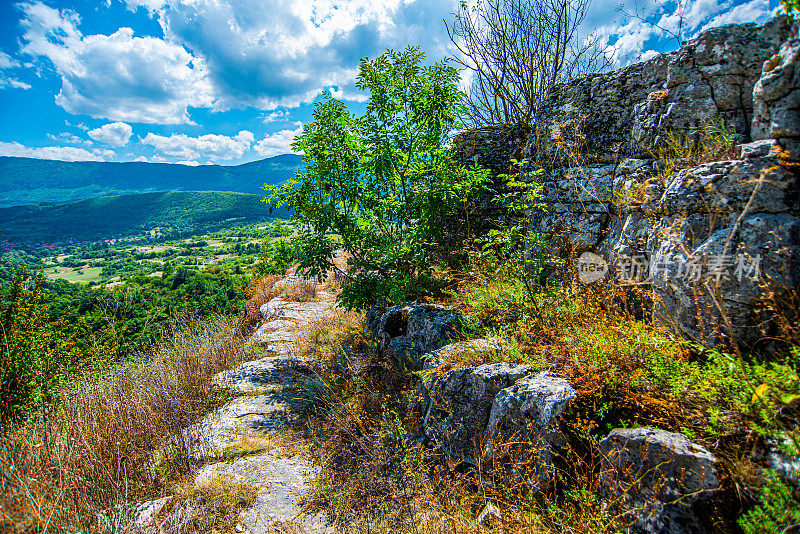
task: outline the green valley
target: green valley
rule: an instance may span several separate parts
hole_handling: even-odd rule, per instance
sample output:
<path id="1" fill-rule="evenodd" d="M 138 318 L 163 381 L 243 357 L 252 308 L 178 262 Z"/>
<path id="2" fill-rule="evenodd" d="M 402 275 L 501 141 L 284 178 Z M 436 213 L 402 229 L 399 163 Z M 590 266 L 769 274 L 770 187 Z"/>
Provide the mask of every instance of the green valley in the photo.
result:
<path id="1" fill-rule="evenodd" d="M 49 244 L 92 241 L 129 236 L 188 235 L 230 225 L 261 222 L 275 218 L 257 195 L 227 192 L 205 191 L 201 192 L 162 192 L 94 198 L 66 204 L 19 206 L 0 209 L 0 235 L 6 247 L 24 244 Z"/>

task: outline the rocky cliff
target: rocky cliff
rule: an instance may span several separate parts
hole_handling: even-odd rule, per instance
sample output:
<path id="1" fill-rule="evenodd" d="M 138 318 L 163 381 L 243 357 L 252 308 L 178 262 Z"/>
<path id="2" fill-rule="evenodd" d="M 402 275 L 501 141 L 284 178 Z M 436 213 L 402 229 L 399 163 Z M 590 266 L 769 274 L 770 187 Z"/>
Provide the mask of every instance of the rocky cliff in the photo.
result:
<path id="1" fill-rule="evenodd" d="M 547 235 L 552 255 L 573 259 L 588 251 L 598 254 L 610 265 L 608 279 L 616 290 L 626 285 L 648 290 L 648 308 L 655 318 L 672 324 L 687 337 L 713 347 L 725 338 L 750 346 L 769 334 L 769 316 L 764 310 L 797 293 L 800 268 L 800 206 L 798 202 L 798 178 L 800 174 L 800 77 L 798 24 L 790 25 L 785 18 L 775 18 L 761 27 L 753 24 L 725 26 L 707 31 L 675 51 L 610 73 L 594 74 L 555 88 L 538 112 L 532 128 L 496 126 L 462 132 L 453 143 L 461 154 L 491 168 L 496 173 L 507 172 L 510 158 L 525 159 L 535 168 L 545 169 L 539 176 L 547 209 L 529 214 L 530 227 Z"/>

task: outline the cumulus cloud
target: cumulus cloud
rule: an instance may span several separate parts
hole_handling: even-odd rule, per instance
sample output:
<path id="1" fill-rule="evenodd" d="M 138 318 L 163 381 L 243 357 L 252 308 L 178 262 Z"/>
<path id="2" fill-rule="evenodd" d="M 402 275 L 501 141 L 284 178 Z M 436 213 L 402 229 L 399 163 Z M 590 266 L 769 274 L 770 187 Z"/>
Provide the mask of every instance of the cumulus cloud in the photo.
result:
<path id="1" fill-rule="evenodd" d="M 772 17 L 775 10 L 769 8 L 768 3 L 761 0 L 752 0 L 749 2 L 741 4 L 726 12 L 716 16 L 709 22 L 703 26 L 702 31 L 710 28 L 722 26 L 728 24 L 739 23 L 743 21 L 763 22 Z"/>
<path id="2" fill-rule="evenodd" d="M 175 45 L 182 46 L 204 60 L 216 97 L 214 108 L 218 110 L 249 106 L 270 110 L 282 107 L 291 108 L 313 101 L 324 88 L 333 87 L 345 97 L 359 99 L 353 83 L 361 57 L 375 57 L 388 47 L 402 48 L 409 44 L 418 44 L 435 59 L 443 58 L 449 43 L 441 21 L 455 9 L 455 0 L 313 0 L 304 3 L 285 0 L 195 0 L 189 2 L 178 0 L 127 0 L 131 9 L 146 7 L 160 23 L 166 40 Z M 434 32 L 431 25 L 441 25 Z"/>
<path id="3" fill-rule="evenodd" d="M 272 134 L 268 135 L 253 146 L 254 150 L 262 157 L 270 157 L 282 154 L 292 153 L 291 144 L 294 138 L 302 132 L 302 125 L 296 122 L 297 128 L 293 130 L 287 129 L 281 130 Z"/>
<path id="4" fill-rule="evenodd" d="M 221 135 L 210 134 L 197 137 L 191 137 L 184 134 L 173 134 L 169 136 L 165 136 L 149 133 L 141 140 L 142 144 L 152 145 L 159 154 L 180 158 L 184 160 L 196 160 L 202 158 L 213 160 L 227 160 L 241 157 L 250 147 L 255 139 L 253 133 L 243 129 L 237 135 L 232 137 Z"/>
<path id="5" fill-rule="evenodd" d="M 79 28 L 80 18 L 77 13 L 66 9 L 60 11 L 38 2 L 21 5 L 23 31 L 21 52 L 36 57 L 47 58 L 61 78 L 62 87 L 56 98 L 56 103 L 68 112 L 119 121 L 172 124 L 190 123 L 188 107 L 210 107 L 213 103 L 212 88 L 206 74 L 203 59 L 192 56 L 183 46 L 153 37 L 135 37 L 132 28 L 121 28 L 110 35 L 83 35 Z"/>
<path id="6" fill-rule="evenodd" d="M 120 122 L 113 122 L 88 131 L 87 135 L 93 139 L 116 147 L 120 147 L 126 145 L 132 135 L 132 127 L 126 123 Z"/>
<path id="7" fill-rule="evenodd" d="M 114 152 L 106 149 L 97 149 L 89 150 L 82 148 L 67 146 L 28 147 L 17 142 L 0 142 L 0 156 L 10 156 L 68 161 L 105 161 L 115 156 Z"/>

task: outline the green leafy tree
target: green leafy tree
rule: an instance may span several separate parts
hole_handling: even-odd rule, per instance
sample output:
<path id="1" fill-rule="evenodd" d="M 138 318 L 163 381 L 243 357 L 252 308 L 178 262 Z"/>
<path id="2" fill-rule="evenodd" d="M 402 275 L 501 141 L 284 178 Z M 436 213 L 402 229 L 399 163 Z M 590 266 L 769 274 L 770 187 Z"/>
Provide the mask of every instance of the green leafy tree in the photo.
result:
<path id="1" fill-rule="evenodd" d="M 32 280 L 27 271 L 19 270 L 11 274 L 11 281 L 0 289 L 0 361 L 0 423 L 35 413 L 48 404 L 55 394 L 64 370 L 79 358 L 79 352 L 69 336 L 63 335 L 65 325 L 60 321 L 49 320 L 44 302 L 44 277 L 40 274 Z"/>
<path id="2" fill-rule="evenodd" d="M 310 275 L 319 276 L 330 266 L 334 250 L 341 248 L 352 254 L 347 266 L 354 281 L 343 289 L 341 300 L 348 307 L 362 308 L 378 300 L 402 301 L 431 288 L 436 251 L 445 241 L 442 219 L 474 194 L 487 175 L 486 171 L 459 164 L 445 143 L 464 110 L 464 95 L 458 88 L 459 72 L 446 62 L 424 65 L 424 54 L 413 46 L 403 51 L 388 51 L 374 60 L 362 59 L 356 86 L 370 95 L 365 114 L 360 117 L 353 116 L 342 102 L 327 94 L 315 105 L 313 122 L 305 126 L 292 145 L 309 164 L 294 180 L 281 187 L 265 187 L 271 193 L 265 201 L 289 206 L 300 229 L 298 258 L 302 269 Z"/>

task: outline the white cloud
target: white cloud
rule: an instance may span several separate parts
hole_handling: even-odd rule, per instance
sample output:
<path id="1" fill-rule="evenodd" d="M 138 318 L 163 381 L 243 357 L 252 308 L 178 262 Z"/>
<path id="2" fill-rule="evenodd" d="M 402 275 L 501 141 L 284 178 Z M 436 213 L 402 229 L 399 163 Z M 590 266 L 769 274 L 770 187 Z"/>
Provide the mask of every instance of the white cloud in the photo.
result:
<path id="1" fill-rule="evenodd" d="M 292 130 L 288 129 L 281 130 L 272 134 L 268 135 L 263 139 L 254 145 L 254 149 L 261 157 L 270 157 L 282 154 L 292 153 L 291 144 L 294 138 L 302 132 L 302 125 L 299 125 L 296 129 Z"/>
<path id="2" fill-rule="evenodd" d="M 775 10 L 769 8 L 768 3 L 763 0 L 750 0 L 752 1 L 737 6 L 730 10 L 715 17 L 709 22 L 703 26 L 702 31 L 710 28 L 722 26 L 728 24 L 739 23 L 743 21 L 763 22 L 772 17 Z"/>
<path id="3" fill-rule="evenodd" d="M 0 89 L 8 87 L 26 90 L 31 88 L 31 85 L 27 83 L 11 78 L 6 78 L 0 77 Z"/>
<path id="4" fill-rule="evenodd" d="M 152 145 L 159 154 L 181 158 L 185 160 L 196 160 L 200 158 L 207 158 L 215 160 L 227 160 L 241 157 L 250 147 L 255 139 L 253 133 L 243 129 L 237 135 L 232 137 L 221 135 L 210 134 L 197 137 L 191 137 L 184 134 L 173 134 L 167 137 L 151 133 L 141 140 L 142 144 Z"/>
<path id="5" fill-rule="evenodd" d="M 19 66 L 19 62 L 12 58 L 0 50 L 0 69 L 6 69 L 15 67 Z"/>
<path id="6" fill-rule="evenodd" d="M 197 162 L 192 160 L 181 160 L 183 161 L 178 161 L 174 163 L 177 164 L 191 166 L 197 166 L 201 165 Z"/>
<path id="7" fill-rule="evenodd" d="M 267 114 L 263 118 L 263 123 L 267 124 L 278 121 L 282 121 L 288 119 L 289 113 L 285 110 L 277 110 Z"/>
<path id="8" fill-rule="evenodd" d="M 167 124 L 190 123 L 188 107 L 208 107 L 213 104 L 212 89 L 206 75 L 203 59 L 192 56 L 183 46 L 152 37 L 135 37 L 132 28 L 121 28 L 110 35 L 83 35 L 79 29 L 80 19 L 76 12 L 65 9 L 60 11 L 38 3 L 22 4 L 24 29 L 22 52 L 31 56 L 47 58 L 61 77 L 62 87 L 56 98 L 56 103 L 70 113 L 81 114 L 118 121 Z"/>
<path id="9" fill-rule="evenodd" d="M 251 106 L 272 111 L 280 107 L 292 108 L 313 101 L 324 88 L 334 87 L 347 98 L 361 99 L 354 90 L 353 83 L 361 57 L 374 57 L 389 47 L 402 48 L 409 44 L 419 44 L 434 59 L 443 57 L 449 44 L 442 22 L 455 8 L 456 0 L 313 0 L 302 2 L 283 0 L 127 0 L 128 8 L 146 7 L 160 23 L 166 40 L 173 44 L 182 46 L 204 60 L 214 90 L 216 110 Z"/>
<path id="10" fill-rule="evenodd" d="M 87 133 L 88 136 L 97 141 L 105 143 L 113 146 L 120 147 L 126 145 L 132 135 L 132 127 L 126 123 L 120 122 L 114 122 L 102 126 L 102 127 L 90 130 Z"/>
<path id="11" fill-rule="evenodd" d="M 0 156 L 10 156 L 69 161 L 104 161 L 115 156 L 113 151 L 102 149 L 87 150 L 82 148 L 63 146 L 35 147 L 28 147 L 16 142 L 0 142 Z"/>
<path id="12" fill-rule="evenodd" d="M 79 144 L 90 145 L 91 143 L 87 140 L 82 139 L 74 135 L 67 132 L 63 132 L 57 135 L 55 135 L 50 133 L 46 134 L 47 138 L 55 142 L 67 143 L 72 144 Z"/>
<path id="13" fill-rule="evenodd" d="M 3 75 L 1 71 L 8 69 L 12 69 L 20 66 L 19 62 L 1 51 L 0 52 L 0 89 L 9 87 L 13 88 L 26 90 L 31 88 L 31 85 L 16 79 Z"/>

